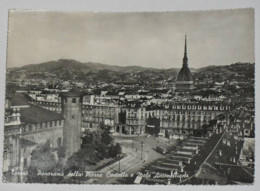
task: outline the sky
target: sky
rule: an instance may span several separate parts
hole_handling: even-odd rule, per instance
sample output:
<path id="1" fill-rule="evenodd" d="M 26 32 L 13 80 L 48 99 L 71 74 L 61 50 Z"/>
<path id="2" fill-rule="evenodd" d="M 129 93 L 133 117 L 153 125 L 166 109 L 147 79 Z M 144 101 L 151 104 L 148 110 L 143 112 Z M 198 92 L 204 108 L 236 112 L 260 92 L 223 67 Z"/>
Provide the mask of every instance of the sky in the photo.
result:
<path id="1" fill-rule="evenodd" d="M 233 9 L 231 10 L 193 11 L 179 12 L 166 12 L 106 13 L 72 12 L 30 11 L 13 10 L 9 12 L 9 22 L 7 56 L 7 67 L 19 67 L 24 65 L 40 63 L 53 60 L 64 59 L 73 59 L 82 62 L 96 62 L 111 65 L 127 66 L 134 65 L 146 67 L 163 68 L 180 68 L 182 65 L 182 60 L 184 52 L 184 45 L 185 33 L 187 36 L 189 67 L 198 68 L 213 65 L 227 65 L 238 62 L 254 62 L 254 9 Z"/>

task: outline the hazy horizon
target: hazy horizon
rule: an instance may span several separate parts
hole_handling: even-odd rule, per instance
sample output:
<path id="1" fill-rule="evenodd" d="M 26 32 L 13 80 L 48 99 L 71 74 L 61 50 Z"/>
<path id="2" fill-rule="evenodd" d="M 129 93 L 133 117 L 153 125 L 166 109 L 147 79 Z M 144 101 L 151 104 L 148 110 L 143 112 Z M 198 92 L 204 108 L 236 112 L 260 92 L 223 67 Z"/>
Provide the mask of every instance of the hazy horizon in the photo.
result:
<path id="1" fill-rule="evenodd" d="M 136 65 L 125 65 L 127 66 L 112 65 L 106 64 L 94 62 L 81 62 L 82 64 L 91 63 L 96 64 L 100 64 L 109 66 L 122 67 L 141 67 L 145 68 L 160 69 L 166 69 L 164 70 L 171 69 L 181 69 L 182 65 L 181 65 L 178 67 L 163 68 L 159 67 L 140 66 Z M 63 59 L 68 60 L 72 60 L 80 62 L 80 61 L 72 59 L 62 58 L 61 59 L 55 60 L 51 60 L 39 63 L 29 64 L 28 64 L 21 66 L 13 67 L 9 67 L 7 66 L 8 69 L 24 67 L 24 66 L 35 65 L 41 64 L 53 61 L 57 61 Z M 236 62 L 232 63 L 224 65 L 209 65 L 201 67 L 188 67 L 191 69 L 198 69 L 211 66 L 225 66 L 238 63 L 246 63 L 255 64 L 255 62 Z"/>
<path id="2" fill-rule="evenodd" d="M 189 67 L 194 69 L 214 65 L 228 65 L 239 62 L 247 62 L 254 63 L 254 10 L 250 8 L 244 9 L 221 10 L 201 11 L 171 12 L 161 12 L 105 13 L 73 12 L 31 11 L 9 11 L 9 18 L 8 46 L 7 59 L 7 68 L 19 67 L 27 65 L 36 64 L 63 59 L 72 59 L 83 63 L 90 62 L 99 63 L 114 66 L 136 66 L 165 69 L 174 68 L 181 68 L 184 49 L 184 37 L 187 33 Z"/>

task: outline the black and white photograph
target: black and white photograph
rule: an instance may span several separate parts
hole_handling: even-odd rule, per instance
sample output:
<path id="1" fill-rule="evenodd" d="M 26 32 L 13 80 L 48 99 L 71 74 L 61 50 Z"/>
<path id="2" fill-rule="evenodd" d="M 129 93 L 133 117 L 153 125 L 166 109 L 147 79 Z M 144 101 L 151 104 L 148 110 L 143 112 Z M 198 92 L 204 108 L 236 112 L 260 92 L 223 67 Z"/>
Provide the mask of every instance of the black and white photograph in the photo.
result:
<path id="1" fill-rule="evenodd" d="M 242 8 L 195 11 L 129 12 L 103 12 L 28 10 L 9 10 L 8 22 L 3 138 L 2 182 L 6 183 L 77 184 L 146 185 L 253 185 L 255 180 L 255 8 Z"/>

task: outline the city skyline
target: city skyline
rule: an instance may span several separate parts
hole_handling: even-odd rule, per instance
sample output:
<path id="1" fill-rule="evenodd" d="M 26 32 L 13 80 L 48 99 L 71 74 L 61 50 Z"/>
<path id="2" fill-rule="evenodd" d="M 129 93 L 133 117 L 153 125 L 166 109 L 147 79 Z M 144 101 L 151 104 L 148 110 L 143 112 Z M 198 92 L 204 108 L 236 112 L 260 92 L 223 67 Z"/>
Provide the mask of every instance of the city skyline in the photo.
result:
<path id="1" fill-rule="evenodd" d="M 57 60 L 61 58 L 77 60 L 81 62 L 92 62 L 110 65 L 127 66 L 137 65 L 144 67 L 163 68 L 161 69 L 174 68 L 178 68 L 181 66 L 184 46 L 184 37 L 186 33 L 189 45 L 188 49 L 189 65 L 192 68 L 199 68 L 211 65 L 227 65 L 238 62 L 254 62 L 254 24 L 253 9 L 239 9 L 237 10 L 226 10 L 182 12 L 140 13 L 94 13 L 72 12 L 69 14 L 61 12 L 23 11 L 10 12 L 8 43 L 7 66 L 8 68 L 21 66 L 31 64 L 36 64 L 52 60 Z M 217 22 L 224 19 L 226 22 Z"/>
<path id="2" fill-rule="evenodd" d="M 255 184 L 255 81 L 253 9 L 238 9 L 238 10 L 162 13 L 108 13 L 9 11 L 8 66 L 13 64 L 36 63 L 27 67 L 6 69 L 6 92 L 4 108 L 4 128 L 2 181 L 16 183 L 95 184 L 178 185 L 228 185 Z M 138 67 L 122 67 L 135 64 Z M 190 69 L 198 67 L 203 69 Z"/>

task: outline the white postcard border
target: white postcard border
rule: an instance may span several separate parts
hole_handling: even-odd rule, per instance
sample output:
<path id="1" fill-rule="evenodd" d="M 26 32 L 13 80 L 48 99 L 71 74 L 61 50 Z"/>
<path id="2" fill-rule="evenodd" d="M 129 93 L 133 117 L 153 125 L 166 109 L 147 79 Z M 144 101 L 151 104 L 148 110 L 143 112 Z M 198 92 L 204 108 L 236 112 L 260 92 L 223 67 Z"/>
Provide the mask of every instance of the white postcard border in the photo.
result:
<path id="1" fill-rule="evenodd" d="M 170 190 L 206 190 L 211 189 L 212 191 L 221 189 L 228 190 L 259 190 L 260 186 L 259 179 L 260 175 L 259 158 L 260 136 L 258 127 L 260 124 L 260 102 L 259 98 L 260 94 L 260 68 L 258 62 L 260 59 L 259 33 L 260 35 L 260 2 L 256 0 L 173 0 L 105 0 L 103 1 L 95 0 L 18 0 L 0 0 L 0 62 L 1 66 L 0 79 L 1 96 L 0 103 L 0 126 L 3 127 L 5 87 L 6 52 L 7 41 L 8 11 L 10 9 L 22 9 L 45 10 L 68 11 L 77 11 L 128 12 L 136 12 L 167 11 L 181 11 L 204 10 L 223 9 L 246 8 L 250 7 L 255 8 L 255 62 L 256 84 L 255 88 L 256 92 L 255 106 L 256 110 L 256 151 L 255 182 L 253 186 L 172 186 L 161 186 L 133 185 L 125 186 L 103 185 L 76 185 L 34 184 L 10 184 L 0 182 L 0 190 L 40 190 L 38 191 L 45 190 L 85 190 L 89 189 L 98 190 L 111 190 L 115 191 L 120 190 L 146 190 L 144 189 L 155 190 L 161 189 Z M 2 170 L 3 136 L 3 128 L 0 128 L 0 167 Z M 0 173 L 0 180 L 2 180 L 2 173 Z"/>

